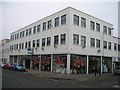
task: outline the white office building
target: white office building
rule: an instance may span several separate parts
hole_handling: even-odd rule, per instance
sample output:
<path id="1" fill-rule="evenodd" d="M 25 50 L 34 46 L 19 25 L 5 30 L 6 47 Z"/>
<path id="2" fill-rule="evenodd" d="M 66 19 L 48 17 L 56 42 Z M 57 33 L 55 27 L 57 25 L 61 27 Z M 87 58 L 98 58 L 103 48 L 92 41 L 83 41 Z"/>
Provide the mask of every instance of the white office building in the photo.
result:
<path id="1" fill-rule="evenodd" d="M 9 49 L 6 55 L 7 59 L 8 57 L 8 62 L 14 63 L 18 62 L 22 63 L 29 69 L 36 69 L 44 71 L 58 72 L 63 73 L 72 73 L 89 74 L 94 72 L 94 68 L 99 69 L 100 67 L 101 73 L 106 72 L 112 72 L 113 63 L 112 61 L 116 58 L 118 58 L 118 51 L 120 51 L 120 43 L 118 43 L 118 38 L 113 37 L 113 25 L 107 22 L 85 13 L 75 9 L 71 7 L 68 7 L 58 12 L 44 18 L 31 24 L 11 33 L 11 41 L 6 45 Z"/>

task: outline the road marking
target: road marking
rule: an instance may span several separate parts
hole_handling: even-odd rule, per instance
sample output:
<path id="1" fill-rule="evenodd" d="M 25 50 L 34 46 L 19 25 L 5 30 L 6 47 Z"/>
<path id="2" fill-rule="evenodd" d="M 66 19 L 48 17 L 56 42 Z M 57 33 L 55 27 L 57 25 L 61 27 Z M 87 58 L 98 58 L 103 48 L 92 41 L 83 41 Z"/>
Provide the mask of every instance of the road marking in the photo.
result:
<path id="1" fill-rule="evenodd" d="M 16 79 L 20 82 L 22 82 L 22 80 L 20 79 Z"/>

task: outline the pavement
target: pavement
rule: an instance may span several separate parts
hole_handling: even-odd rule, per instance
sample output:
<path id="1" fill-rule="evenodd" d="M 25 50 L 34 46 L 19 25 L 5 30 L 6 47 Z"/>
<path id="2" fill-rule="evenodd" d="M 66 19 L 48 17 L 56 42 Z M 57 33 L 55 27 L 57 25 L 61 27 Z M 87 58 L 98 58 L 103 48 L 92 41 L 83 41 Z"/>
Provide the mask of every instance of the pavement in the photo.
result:
<path id="1" fill-rule="evenodd" d="M 26 72 L 27 74 L 34 75 L 39 77 L 43 77 L 52 79 L 65 80 L 77 80 L 81 81 L 90 80 L 97 80 L 95 79 L 100 80 L 105 78 L 106 77 L 114 75 L 112 73 L 108 73 L 102 74 L 101 75 L 97 74 L 96 78 L 94 74 L 69 74 L 57 73 L 53 72 L 43 71 L 33 70 L 27 69 Z"/>

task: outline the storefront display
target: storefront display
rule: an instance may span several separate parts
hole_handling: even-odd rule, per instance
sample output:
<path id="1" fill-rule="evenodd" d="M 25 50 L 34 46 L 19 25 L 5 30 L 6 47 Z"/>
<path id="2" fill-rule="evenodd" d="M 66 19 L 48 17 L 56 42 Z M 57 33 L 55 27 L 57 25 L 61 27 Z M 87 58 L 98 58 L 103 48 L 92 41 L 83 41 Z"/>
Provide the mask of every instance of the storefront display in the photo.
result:
<path id="1" fill-rule="evenodd" d="M 39 58 L 37 56 L 33 58 L 32 63 L 32 69 L 37 70 L 39 70 Z"/>

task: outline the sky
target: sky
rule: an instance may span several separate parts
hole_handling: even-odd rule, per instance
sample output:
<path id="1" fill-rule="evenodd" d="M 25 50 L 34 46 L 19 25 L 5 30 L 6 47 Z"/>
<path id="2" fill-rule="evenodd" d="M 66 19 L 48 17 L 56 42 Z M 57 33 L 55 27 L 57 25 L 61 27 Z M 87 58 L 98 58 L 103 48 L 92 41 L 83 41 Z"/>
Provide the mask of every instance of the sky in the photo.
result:
<path id="1" fill-rule="evenodd" d="M 84 0 L 68 0 L 67 2 L 64 0 L 57 1 L 53 0 L 43 0 L 45 1 L 39 0 L 40 1 L 32 0 L 23 0 L 25 1 L 19 0 L 15 1 L 13 0 L 9 0 L 9 2 L 6 0 L 2 0 L 2 2 L 0 4 L 0 10 L 2 14 L 2 19 L 0 18 L 2 21 L 2 22 L 0 21 L 0 25 L 2 25 L 2 28 L 0 28 L 2 32 L 0 34 L 0 40 L 3 39 L 10 38 L 10 33 L 11 33 L 30 24 L 43 18 L 61 10 L 65 8 L 70 6 L 88 14 L 89 14 L 103 20 L 108 22 L 112 24 L 113 24 L 114 28 L 114 36 L 118 36 L 118 0 L 109 0 L 105 1 L 93 0 L 91 2 L 91 0 L 84 2 L 82 1 Z"/>

